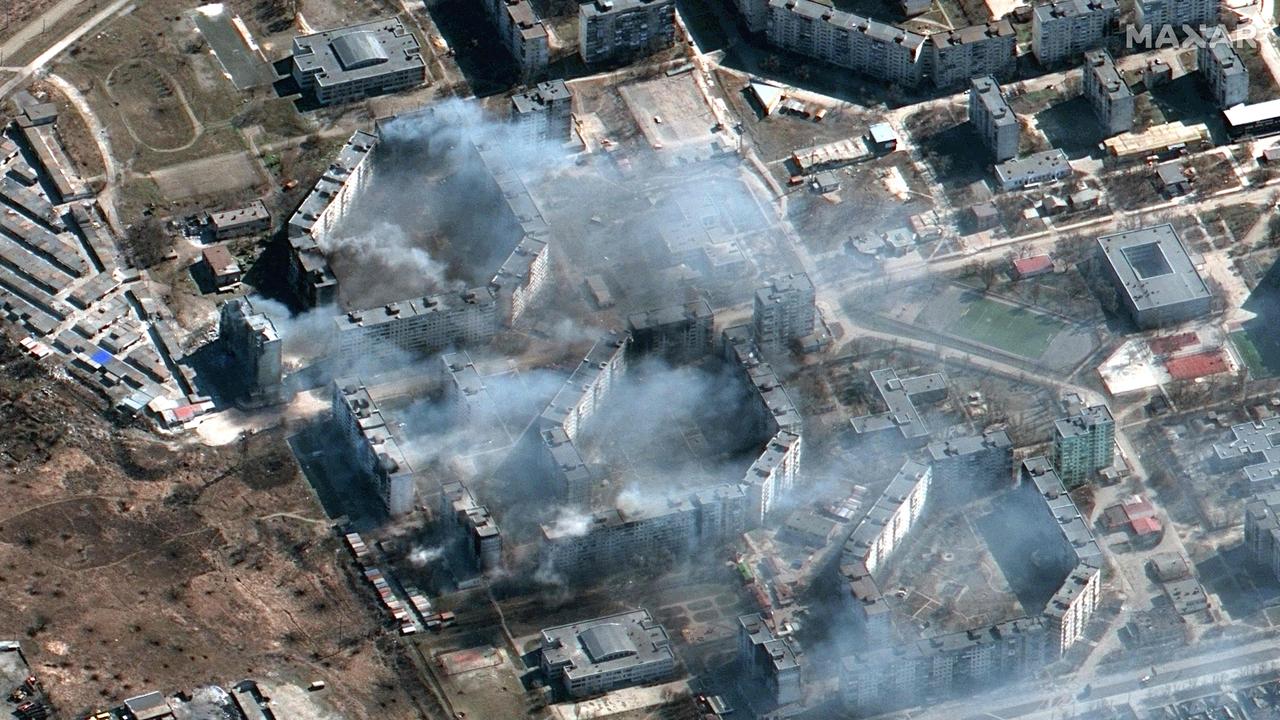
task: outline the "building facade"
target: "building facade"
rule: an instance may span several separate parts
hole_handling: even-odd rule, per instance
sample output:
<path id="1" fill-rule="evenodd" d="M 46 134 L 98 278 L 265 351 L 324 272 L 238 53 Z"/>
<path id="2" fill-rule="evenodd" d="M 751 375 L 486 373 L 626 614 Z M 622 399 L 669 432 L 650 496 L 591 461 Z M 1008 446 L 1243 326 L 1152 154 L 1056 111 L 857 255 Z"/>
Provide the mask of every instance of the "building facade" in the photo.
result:
<path id="1" fill-rule="evenodd" d="M 292 77 L 303 91 L 312 93 L 319 104 L 332 105 L 356 101 L 371 96 L 417 87 L 426 81 L 426 68 L 416 36 L 397 18 L 390 18 L 294 38 L 292 49 Z"/>
<path id="2" fill-rule="evenodd" d="M 474 568 L 486 574 L 498 571 L 502 568 L 502 537 L 497 523 L 486 507 L 478 504 L 472 494 L 460 481 L 442 482 L 441 491 L 441 517 L 451 519 L 456 534 L 463 542 L 466 556 Z"/>
<path id="3" fill-rule="evenodd" d="M 1083 93 L 1107 136 L 1128 132 L 1134 127 L 1135 97 L 1116 67 L 1113 58 L 1106 50 L 1098 49 L 1086 52 L 1083 68 Z"/>
<path id="4" fill-rule="evenodd" d="M 954 497 L 979 494 L 983 491 L 1008 487 L 1013 480 L 1013 445 L 1005 430 L 992 430 L 979 435 L 967 436 L 931 443 L 927 447 L 932 469 L 932 485 L 938 493 Z"/>
<path id="5" fill-rule="evenodd" d="M 924 73 L 924 53 L 925 37 L 882 22 L 844 12 L 812 0 L 768 0 L 766 26 L 767 40 L 771 45 L 855 71 L 881 81 L 913 87 L 921 81 Z"/>
<path id="6" fill-rule="evenodd" d="M 490 281 L 489 286 L 495 298 L 499 319 L 507 327 L 512 327 L 543 289 L 550 274 L 550 252 L 548 243 L 537 237 L 529 236 L 521 240 Z"/>
<path id="7" fill-rule="evenodd" d="M 971 80 L 970 84 L 968 108 L 968 118 L 993 155 L 996 162 L 1001 162 L 1016 157 L 1018 150 L 1020 130 L 1019 121 L 1005 100 L 998 84 L 993 77 L 984 77 Z"/>
<path id="8" fill-rule="evenodd" d="M 628 329 L 632 337 L 631 351 L 638 356 L 657 356 L 673 363 L 682 363 L 696 360 L 712 352 L 715 338 L 714 315 L 708 303 L 704 299 L 692 302 L 633 314 L 627 318 Z"/>
<path id="9" fill-rule="evenodd" d="M 1253 496 L 1245 506 L 1244 543 L 1251 559 L 1260 566 L 1267 569 L 1273 579 L 1280 579 L 1280 491 L 1273 490 Z"/>
<path id="10" fill-rule="evenodd" d="M 1069 486 L 1081 484 L 1098 471 L 1111 466 L 1114 461 L 1115 423 L 1108 408 L 1104 405 L 1097 405 L 1082 410 L 1079 414 L 1056 421 L 1053 454 L 1053 465 L 1062 481 Z"/>
<path id="11" fill-rule="evenodd" d="M 354 453 L 356 463 L 368 477 L 376 494 L 388 514 L 394 517 L 406 514 L 412 510 L 415 493 L 414 475 L 380 410 L 358 378 L 344 378 L 333 381 L 332 417 L 347 445 Z"/>
<path id="12" fill-rule="evenodd" d="M 347 361 L 384 359 L 399 353 L 427 355 L 452 347 L 466 347 L 487 343 L 498 331 L 497 304 L 492 292 L 488 287 L 473 289 L 456 294 L 450 293 L 396 302 L 371 310 L 351 311 L 334 319 L 337 330 L 337 355 Z"/>
<path id="13" fill-rule="evenodd" d="M 549 60 L 549 36 L 545 26 L 528 0 L 483 0 L 482 4 L 490 20 L 495 26 L 500 42 L 516 63 L 523 81 L 529 81 L 542 77 L 546 72 Z"/>
<path id="14" fill-rule="evenodd" d="M 1135 19 L 1137 27 L 1151 27 L 1153 38 L 1157 37 L 1163 28 L 1184 32 L 1189 28 L 1196 31 L 1203 26 L 1217 26 L 1219 22 L 1220 0 L 1136 0 L 1135 5 Z"/>
<path id="15" fill-rule="evenodd" d="M 581 57 L 588 64 L 619 62 L 645 56 L 675 45 L 675 0 L 594 0 L 579 5 L 579 40 Z"/>
<path id="16" fill-rule="evenodd" d="M 1032 40 L 1033 54 L 1042 66 L 1054 66 L 1078 57 L 1088 50 L 1101 47 L 1117 22 L 1119 10 L 1116 0 L 1061 0 L 1036 6 L 1033 11 Z"/>
<path id="17" fill-rule="evenodd" d="M 516 133 L 527 141 L 538 141 L 564 144 L 572 135 L 572 96 L 568 87 L 562 79 L 542 82 L 512 97 L 512 112 L 511 117 Z"/>
<path id="18" fill-rule="evenodd" d="M 779 706 L 797 702 L 802 699 L 803 687 L 802 668 L 803 654 L 791 637 L 781 638 L 777 637 L 761 615 L 757 613 L 738 616 L 738 651 L 737 656 L 740 670 L 739 683 L 749 690 L 762 685 L 772 704 Z"/>
<path id="19" fill-rule="evenodd" d="M 1197 47 L 1197 67 L 1208 87 L 1212 98 L 1219 109 L 1224 109 L 1245 103 L 1248 99 L 1249 87 L 1248 71 L 1243 62 L 1231 44 L 1231 39 L 1221 30 L 1207 34 L 1206 42 Z"/>
<path id="20" fill-rule="evenodd" d="M 755 340 L 759 348 L 768 352 L 784 352 L 791 342 L 815 332 L 816 322 L 815 288 L 806 273 L 795 273 L 773 279 L 767 286 L 756 291 L 753 302 L 753 328 Z"/>

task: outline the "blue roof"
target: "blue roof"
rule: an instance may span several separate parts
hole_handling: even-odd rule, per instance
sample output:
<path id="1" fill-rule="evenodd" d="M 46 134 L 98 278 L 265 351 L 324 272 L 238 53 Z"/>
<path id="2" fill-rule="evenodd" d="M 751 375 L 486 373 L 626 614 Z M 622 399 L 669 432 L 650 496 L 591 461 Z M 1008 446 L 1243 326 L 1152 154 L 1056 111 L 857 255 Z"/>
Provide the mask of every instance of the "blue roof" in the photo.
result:
<path id="1" fill-rule="evenodd" d="M 112 354 L 106 350 L 100 348 L 90 356 L 91 360 L 98 365 L 104 365 L 114 359 Z"/>

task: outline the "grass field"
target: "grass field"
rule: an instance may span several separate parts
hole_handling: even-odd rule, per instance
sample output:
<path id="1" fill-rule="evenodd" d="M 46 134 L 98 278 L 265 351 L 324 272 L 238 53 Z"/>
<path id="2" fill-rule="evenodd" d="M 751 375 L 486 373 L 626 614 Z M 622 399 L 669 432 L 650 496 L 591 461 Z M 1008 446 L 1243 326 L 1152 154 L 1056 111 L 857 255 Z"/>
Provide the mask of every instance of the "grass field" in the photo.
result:
<path id="1" fill-rule="evenodd" d="M 1247 368 L 1250 376 L 1254 380 L 1272 377 L 1274 373 L 1268 368 L 1260 352 L 1249 335 L 1247 331 L 1242 330 L 1229 335 L 1230 339 L 1239 353 Z"/>
<path id="2" fill-rule="evenodd" d="M 979 297 L 971 296 L 965 299 L 967 307 L 953 328 L 953 332 L 980 343 L 1029 359 L 1037 358 L 1043 354 L 1054 336 L 1066 328 L 1066 324 L 1052 317 L 1032 312 L 1023 308 Z"/>

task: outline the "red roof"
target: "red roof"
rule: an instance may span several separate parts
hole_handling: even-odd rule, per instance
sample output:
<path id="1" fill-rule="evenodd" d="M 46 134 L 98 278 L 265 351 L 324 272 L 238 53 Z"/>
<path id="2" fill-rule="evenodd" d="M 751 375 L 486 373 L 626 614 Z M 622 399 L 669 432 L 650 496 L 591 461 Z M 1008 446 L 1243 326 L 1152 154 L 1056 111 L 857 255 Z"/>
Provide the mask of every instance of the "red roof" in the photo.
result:
<path id="1" fill-rule="evenodd" d="M 1053 263 L 1051 257 L 1046 254 L 1023 258 L 1015 259 L 1013 263 L 1015 270 L 1019 276 L 1025 277 L 1046 272 L 1052 269 Z"/>
<path id="2" fill-rule="evenodd" d="M 1156 338 L 1149 340 L 1148 345 L 1152 352 L 1157 355 L 1166 355 L 1183 348 L 1188 347 L 1198 342 L 1198 336 L 1193 332 L 1185 332 L 1174 335 Z"/>
<path id="3" fill-rule="evenodd" d="M 1123 504 L 1122 507 L 1124 513 L 1130 521 L 1142 518 L 1154 517 L 1156 513 L 1153 505 L 1147 500 L 1139 496 L 1136 496 Z"/>
<path id="4" fill-rule="evenodd" d="M 1155 517 L 1145 517 L 1132 520 L 1132 526 L 1135 534 L 1142 536 L 1161 532 L 1162 528 L 1161 524 Z"/>
<path id="5" fill-rule="evenodd" d="M 1214 350 L 1170 359 L 1166 361 L 1166 367 L 1173 378 L 1179 380 L 1186 380 L 1226 372 L 1229 368 L 1226 356 L 1221 350 Z"/>

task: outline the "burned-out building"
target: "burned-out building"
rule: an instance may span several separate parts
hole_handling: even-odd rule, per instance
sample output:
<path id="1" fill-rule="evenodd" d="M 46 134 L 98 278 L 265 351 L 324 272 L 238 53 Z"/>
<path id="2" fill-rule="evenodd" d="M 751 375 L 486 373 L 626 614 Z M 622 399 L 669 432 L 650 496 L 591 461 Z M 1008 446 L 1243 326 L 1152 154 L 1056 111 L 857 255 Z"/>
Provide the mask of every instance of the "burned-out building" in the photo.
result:
<path id="1" fill-rule="evenodd" d="M 286 398 L 283 377 L 282 341 L 272 321 L 265 315 L 256 311 L 248 298 L 237 298 L 228 301 L 221 306 L 219 313 L 219 339 L 234 364 L 234 375 L 242 380 L 242 387 L 237 388 L 237 396 L 245 405 L 256 406 L 280 402 Z"/>
<path id="2" fill-rule="evenodd" d="M 696 360 L 712 352 L 715 339 L 715 323 L 713 311 L 704 299 L 692 302 L 628 315 L 627 323 L 632 339 L 631 352 L 637 356 L 657 356 L 675 364 Z"/>
<path id="3" fill-rule="evenodd" d="M 565 144 L 571 136 L 573 127 L 572 108 L 572 95 L 564 80 L 543 81 L 513 96 L 511 119 L 516 132 L 527 141 L 539 141 Z"/>
<path id="4" fill-rule="evenodd" d="M 384 359 L 398 353 L 426 355 L 450 348 L 463 348 L 488 342 L 498 331 L 497 303 L 491 289 L 483 287 L 456 293 L 447 293 L 395 302 L 370 310 L 354 310 L 334 318 L 336 328 L 338 356 L 348 361 Z"/>
<path id="5" fill-rule="evenodd" d="M 777 705 L 785 705 L 802 700 L 803 684 L 803 653 L 792 637 L 777 637 L 761 615 L 757 613 L 738 616 L 738 663 L 741 671 L 740 682 L 753 687 L 763 685 L 770 700 Z"/>
<path id="6" fill-rule="evenodd" d="M 441 483 L 441 517 L 450 519 L 465 548 L 465 554 L 475 569 L 485 573 L 497 572 L 502 566 L 502 536 L 496 521 L 487 508 L 479 504 L 466 486 L 457 480 Z"/>
<path id="7" fill-rule="evenodd" d="M 414 474 L 381 411 L 359 379 L 354 377 L 335 380 L 332 387 L 332 415 L 348 448 L 354 453 L 355 462 L 367 476 L 387 513 L 393 517 L 405 514 L 412 510 L 415 493 Z"/>

